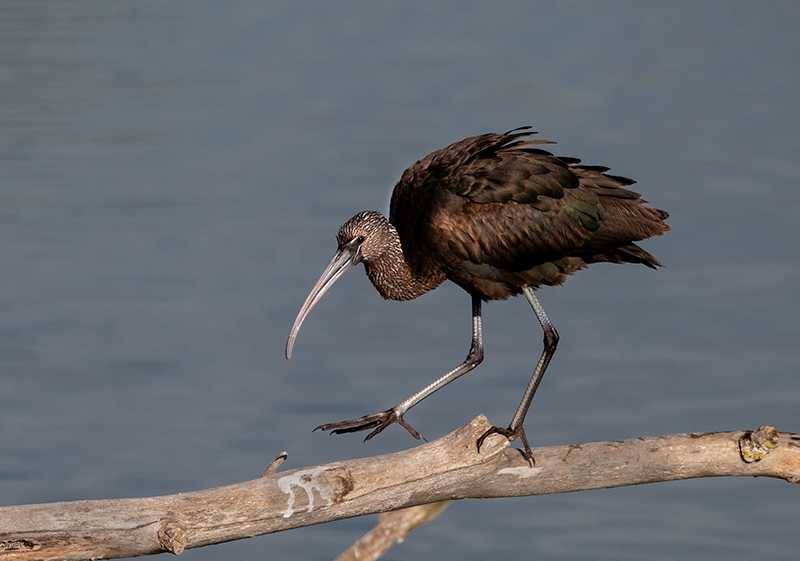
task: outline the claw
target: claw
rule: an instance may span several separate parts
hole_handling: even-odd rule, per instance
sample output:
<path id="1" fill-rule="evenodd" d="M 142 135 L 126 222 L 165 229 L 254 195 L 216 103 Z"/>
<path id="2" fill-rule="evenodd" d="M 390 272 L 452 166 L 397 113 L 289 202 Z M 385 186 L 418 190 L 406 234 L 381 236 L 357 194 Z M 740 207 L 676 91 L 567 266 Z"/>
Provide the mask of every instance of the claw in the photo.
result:
<path id="1" fill-rule="evenodd" d="M 404 420 L 402 414 L 397 412 L 394 408 L 386 411 L 361 417 L 356 419 L 334 423 L 324 424 L 317 427 L 313 430 L 331 431 L 331 434 L 342 434 L 367 430 L 375 428 L 364 440 L 366 442 L 381 432 L 391 424 L 396 423 L 403 427 L 416 439 L 421 439 L 426 442 L 428 441 Z"/>
<path id="2" fill-rule="evenodd" d="M 516 430 L 510 428 L 502 428 L 493 426 L 482 434 L 477 441 L 477 449 L 479 453 L 483 443 L 487 437 L 493 434 L 499 434 L 509 439 L 509 441 L 513 441 L 518 437 L 521 439 L 524 447 L 525 454 L 531 467 L 535 467 L 535 460 L 523 429 L 521 427 Z"/>

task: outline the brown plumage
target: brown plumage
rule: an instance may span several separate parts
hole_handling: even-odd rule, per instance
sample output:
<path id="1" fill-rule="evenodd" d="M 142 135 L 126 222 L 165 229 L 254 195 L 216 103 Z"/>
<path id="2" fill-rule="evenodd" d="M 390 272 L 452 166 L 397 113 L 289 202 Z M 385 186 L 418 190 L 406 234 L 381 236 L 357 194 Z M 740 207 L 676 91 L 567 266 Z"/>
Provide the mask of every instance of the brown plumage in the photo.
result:
<path id="1" fill-rule="evenodd" d="M 578 159 L 555 156 L 534 146 L 551 142 L 529 138 L 526 127 L 503 134 L 489 134 L 468 138 L 431 154 L 407 168 L 392 194 L 389 220 L 373 210 L 359 213 L 342 226 L 337 236 L 339 249 L 300 310 L 287 342 L 286 355 L 290 358 L 295 337 L 307 313 L 340 275 L 353 265 L 363 262 L 369 279 L 385 299 L 412 300 L 450 279 L 473 296 L 473 339 L 466 362 L 399 405 L 387 411 L 317 428 L 342 433 L 375 428 L 366 441 L 396 421 L 417 438 L 421 436 L 402 419 L 405 412 L 431 393 L 474 368 L 482 359 L 481 302 L 524 293 L 545 331 L 545 349 L 514 418 L 508 429 L 494 427 L 479 439 L 478 448 L 487 435 L 498 432 L 512 439 L 521 437 L 529 460 L 533 459 L 521 424 L 559 338 L 533 292 L 537 287 L 561 285 L 570 274 L 594 262 L 639 263 L 655 269 L 661 263 L 633 242 L 664 234 L 670 228 L 663 222 L 669 214 L 646 206 L 638 193 L 625 189 L 635 181 L 606 173 L 609 168 L 583 165 Z"/>

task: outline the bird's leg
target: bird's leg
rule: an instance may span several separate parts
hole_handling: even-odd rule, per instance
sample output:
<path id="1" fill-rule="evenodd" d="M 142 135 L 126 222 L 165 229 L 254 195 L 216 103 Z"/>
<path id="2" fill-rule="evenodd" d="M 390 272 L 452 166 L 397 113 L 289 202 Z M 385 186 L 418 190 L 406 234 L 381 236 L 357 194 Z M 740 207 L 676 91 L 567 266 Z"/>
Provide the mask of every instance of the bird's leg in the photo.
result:
<path id="1" fill-rule="evenodd" d="M 521 402 L 508 428 L 492 427 L 478 439 L 477 446 L 479 451 L 482 444 L 489 435 L 495 433 L 504 435 L 512 441 L 518 437 L 521 439 L 529 462 L 533 465 L 534 461 L 530 447 L 523 429 L 523 423 L 528 410 L 546 369 L 556 349 L 559 338 L 558 334 L 546 314 L 531 288 L 523 287 L 523 291 L 544 331 L 544 349 L 524 394 Z"/>
<path id="2" fill-rule="evenodd" d="M 481 307 L 480 297 L 472 296 L 472 337 L 471 346 L 467 357 L 463 363 L 409 398 L 387 411 L 369 415 L 356 419 L 318 426 L 314 430 L 332 430 L 332 434 L 340 434 L 365 430 L 374 429 L 364 440 L 367 441 L 393 423 L 398 423 L 417 439 L 426 440 L 403 419 L 403 414 L 424 399 L 439 389 L 475 368 L 483 359 Z"/>

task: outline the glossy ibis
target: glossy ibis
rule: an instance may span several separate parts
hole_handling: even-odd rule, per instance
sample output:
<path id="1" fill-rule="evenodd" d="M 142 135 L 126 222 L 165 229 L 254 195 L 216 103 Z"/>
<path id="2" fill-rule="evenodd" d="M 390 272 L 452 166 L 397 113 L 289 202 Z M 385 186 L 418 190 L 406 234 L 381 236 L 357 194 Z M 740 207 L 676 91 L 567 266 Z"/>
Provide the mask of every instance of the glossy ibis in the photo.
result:
<path id="1" fill-rule="evenodd" d="M 364 440 L 368 440 L 393 423 L 399 423 L 418 439 L 422 436 L 403 419 L 404 413 L 437 390 L 475 368 L 483 360 L 481 301 L 502 299 L 524 293 L 544 331 L 544 349 L 519 406 L 508 428 L 491 427 L 477 442 L 478 450 L 488 434 L 499 433 L 512 440 L 520 437 L 530 462 L 533 457 L 522 424 L 538 385 L 556 349 L 558 335 L 535 295 L 537 287 L 563 284 L 568 275 L 594 262 L 639 263 L 655 269 L 660 261 L 632 243 L 668 232 L 666 212 L 646 206 L 638 193 L 626 189 L 634 180 L 607 174 L 608 167 L 582 165 L 579 159 L 555 156 L 534 146 L 552 142 L 528 138 L 532 133 L 525 127 L 502 134 L 486 134 L 468 138 L 428 155 L 405 171 L 392 194 L 389 219 L 374 211 L 361 212 L 345 223 L 337 233 L 338 250 L 307 298 L 292 327 L 286 346 L 286 357 L 290 359 L 294 342 L 304 318 L 335 281 L 352 266 L 364 262 L 366 274 L 384 299 L 411 300 L 435 288 L 448 278 L 472 296 L 472 343 L 465 362 L 392 409 L 351 420 L 316 427 L 336 434 L 374 429 Z"/>

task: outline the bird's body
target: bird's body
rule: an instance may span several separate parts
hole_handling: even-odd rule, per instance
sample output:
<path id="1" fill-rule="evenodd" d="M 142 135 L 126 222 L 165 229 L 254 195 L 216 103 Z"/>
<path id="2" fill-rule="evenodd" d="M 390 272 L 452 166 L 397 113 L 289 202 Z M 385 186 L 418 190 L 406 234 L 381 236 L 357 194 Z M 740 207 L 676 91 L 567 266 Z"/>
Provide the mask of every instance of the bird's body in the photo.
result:
<path id="1" fill-rule="evenodd" d="M 491 430 L 513 438 L 521 436 L 530 457 L 530 451 L 521 423 L 559 338 L 532 292 L 538 287 L 560 285 L 568 275 L 594 262 L 639 263 L 654 268 L 661 263 L 633 243 L 668 231 L 666 212 L 646 206 L 638 194 L 625 188 L 634 181 L 605 173 L 608 168 L 582 165 L 578 159 L 555 156 L 533 146 L 549 142 L 525 138 L 532 134 L 519 129 L 503 134 L 489 134 L 468 138 L 428 155 L 407 169 L 392 193 L 389 220 L 374 211 L 361 212 L 343 225 L 336 237 L 340 248 L 301 309 L 286 346 L 288 358 L 301 322 L 326 290 L 349 267 L 363 261 L 369 279 L 385 299 L 411 300 L 439 286 L 445 280 L 451 280 L 473 296 L 473 342 L 466 362 L 393 409 L 358 419 L 317 427 L 343 433 L 377 427 L 369 438 L 393 422 L 399 422 L 418 438 L 419 434 L 403 421 L 402 414 L 434 391 L 475 367 L 483 357 L 480 323 L 480 301 L 503 299 L 524 292 L 545 330 L 545 350 L 510 428 Z"/>

